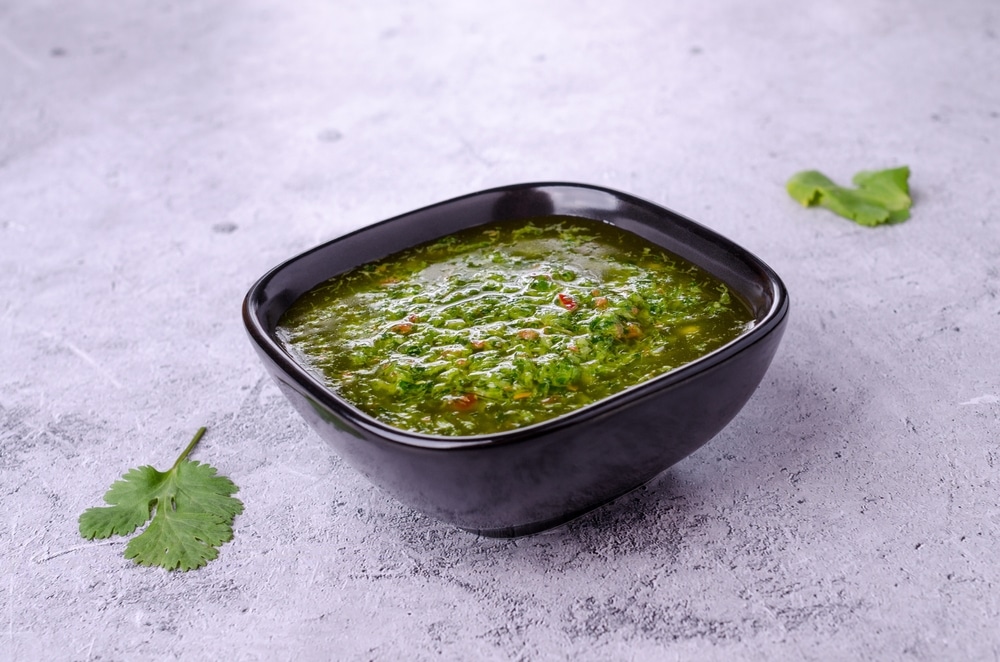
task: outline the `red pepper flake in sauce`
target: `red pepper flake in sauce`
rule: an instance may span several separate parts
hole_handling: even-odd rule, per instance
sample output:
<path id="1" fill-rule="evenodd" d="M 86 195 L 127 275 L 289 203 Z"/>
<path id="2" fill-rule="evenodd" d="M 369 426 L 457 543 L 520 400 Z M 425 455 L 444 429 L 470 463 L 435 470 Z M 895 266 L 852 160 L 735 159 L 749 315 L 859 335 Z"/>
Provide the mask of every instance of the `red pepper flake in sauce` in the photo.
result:
<path id="1" fill-rule="evenodd" d="M 452 409 L 462 412 L 471 410 L 477 405 L 477 396 L 473 393 L 468 393 L 450 399 L 448 403 Z"/>
<path id="2" fill-rule="evenodd" d="M 579 307 L 575 299 L 571 296 L 564 293 L 559 293 L 558 296 L 559 303 L 567 310 L 571 312 Z"/>
<path id="3" fill-rule="evenodd" d="M 640 326 L 634 323 L 628 323 L 625 327 L 624 333 L 624 337 L 628 339 L 636 339 L 640 338 L 644 335 Z"/>

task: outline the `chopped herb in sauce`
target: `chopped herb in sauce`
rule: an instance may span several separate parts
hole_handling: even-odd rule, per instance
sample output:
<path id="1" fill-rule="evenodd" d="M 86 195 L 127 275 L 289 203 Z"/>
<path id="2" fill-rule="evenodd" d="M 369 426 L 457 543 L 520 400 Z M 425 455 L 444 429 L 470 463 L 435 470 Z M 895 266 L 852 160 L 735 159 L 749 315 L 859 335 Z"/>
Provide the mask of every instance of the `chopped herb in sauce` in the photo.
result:
<path id="1" fill-rule="evenodd" d="M 716 277 L 646 241 L 605 223 L 569 217 L 549 217 L 510 224 L 494 224 L 460 232 L 359 267 L 319 285 L 296 301 L 279 322 L 278 334 L 288 350 L 342 397 L 373 417 L 398 428 L 434 435 L 479 435 L 518 428 L 564 414 L 690 362 L 738 337 L 752 325 L 752 313 Z"/>

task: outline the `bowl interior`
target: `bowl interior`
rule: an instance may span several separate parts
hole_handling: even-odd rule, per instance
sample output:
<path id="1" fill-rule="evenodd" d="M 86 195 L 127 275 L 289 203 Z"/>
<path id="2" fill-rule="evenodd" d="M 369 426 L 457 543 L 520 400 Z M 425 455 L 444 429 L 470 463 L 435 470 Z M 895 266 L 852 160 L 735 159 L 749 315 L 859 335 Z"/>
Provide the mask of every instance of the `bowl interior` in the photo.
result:
<path id="1" fill-rule="evenodd" d="M 754 328 L 727 346 L 670 373 L 675 380 L 685 372 L 707 368 L 723 354 L 737 351 L 781 321 L 788 302 L 783 283 L 769 267 L 737 244 L 676 213 L 627 194 L 588 185 L 560 183 L 545 183 L 510 186 L 476 193 L 426 207 L 359 230 L 319 246 L 289 260 L 267 273 L 249 292 L 244 303 L 244 321 L 259 350 L 313 399 L 365 426 L 404 442 L 431 436 L 390 429 L 360 412 L 331 392 L 283 349 L 274 332 L 280 317 L 299 296 L 333 276 L 416 245 L 462 230 L 496 221 L 509 221 L 548 216 L 576 216 L 607 222 L 643 238 L 695 264 L 722 280 L 751 310 L 755 318 Z M 450 444 L 463 437 L 438 438 L 440 443 Z"/>

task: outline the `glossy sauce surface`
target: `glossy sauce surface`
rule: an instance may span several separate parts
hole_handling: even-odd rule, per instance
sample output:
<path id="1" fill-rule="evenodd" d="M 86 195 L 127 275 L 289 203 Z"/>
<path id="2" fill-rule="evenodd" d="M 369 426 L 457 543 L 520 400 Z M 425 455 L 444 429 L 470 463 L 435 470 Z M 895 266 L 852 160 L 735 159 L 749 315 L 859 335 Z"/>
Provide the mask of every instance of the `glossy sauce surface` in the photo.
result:
<path id="1" fill-rule="evenodd" d="M 392 426 L 426 434 L 456 436 L 487 434 L 537 423 L 574 410 L 683 365 L 727 343 L 751 328 L 753 315 L 716 277 L 646 241 L 605 223 L 574 217 L 548 218 L 484 226 L 457 233 L 362 266 L 319 285 L 296 301 L 279 321 L 278 335 L 287 350 L 353 406 Z"/>

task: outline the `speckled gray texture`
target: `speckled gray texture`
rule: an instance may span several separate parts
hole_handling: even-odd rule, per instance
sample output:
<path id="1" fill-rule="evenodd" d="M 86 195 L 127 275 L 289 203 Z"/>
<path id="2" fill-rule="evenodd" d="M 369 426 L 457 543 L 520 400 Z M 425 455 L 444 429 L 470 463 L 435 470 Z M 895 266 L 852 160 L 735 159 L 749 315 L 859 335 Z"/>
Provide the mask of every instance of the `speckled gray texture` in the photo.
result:
<path id="1" fill-rule="evenodd" d="M 992 0 L 572 2 L 172 2 L 0 2 L 0 366 L 0 660 L 620 659 L 625 660 L 1000 660 L 1000 425 L 1000 158 L 1000 7 Z M 715 440 L 643 489 L 552 533 L 510 541 L 481 539 L 420 516 L 384 496 L 338 458 L 299 420 L 264 374 L 242 330 L 238 307 L 249 284 L 275 263 L 330 237 L 419 206 L 494 185 L 552 178 L 619 188 L 682 212 L 747 246 L 782 274 L 792 294 L 791 322 L 773 367 L 747 408 Z M 246 509 L 217 562 L 187 574 L 138 567 L 123 558 L 123 542 L 88 543 L 77 536 L 76 519 L 127 468 L 141 463 L 167 466 L 200 424 L 210 429 L 195 455 L 237 481 Z M 911 222 L 866 230 L 823 211 L 803 210 L 784 194 L 783 183 L 797 169 L 819 168 L 845 183 L 855 170 L 910 164 L 916 205 Z"/>

